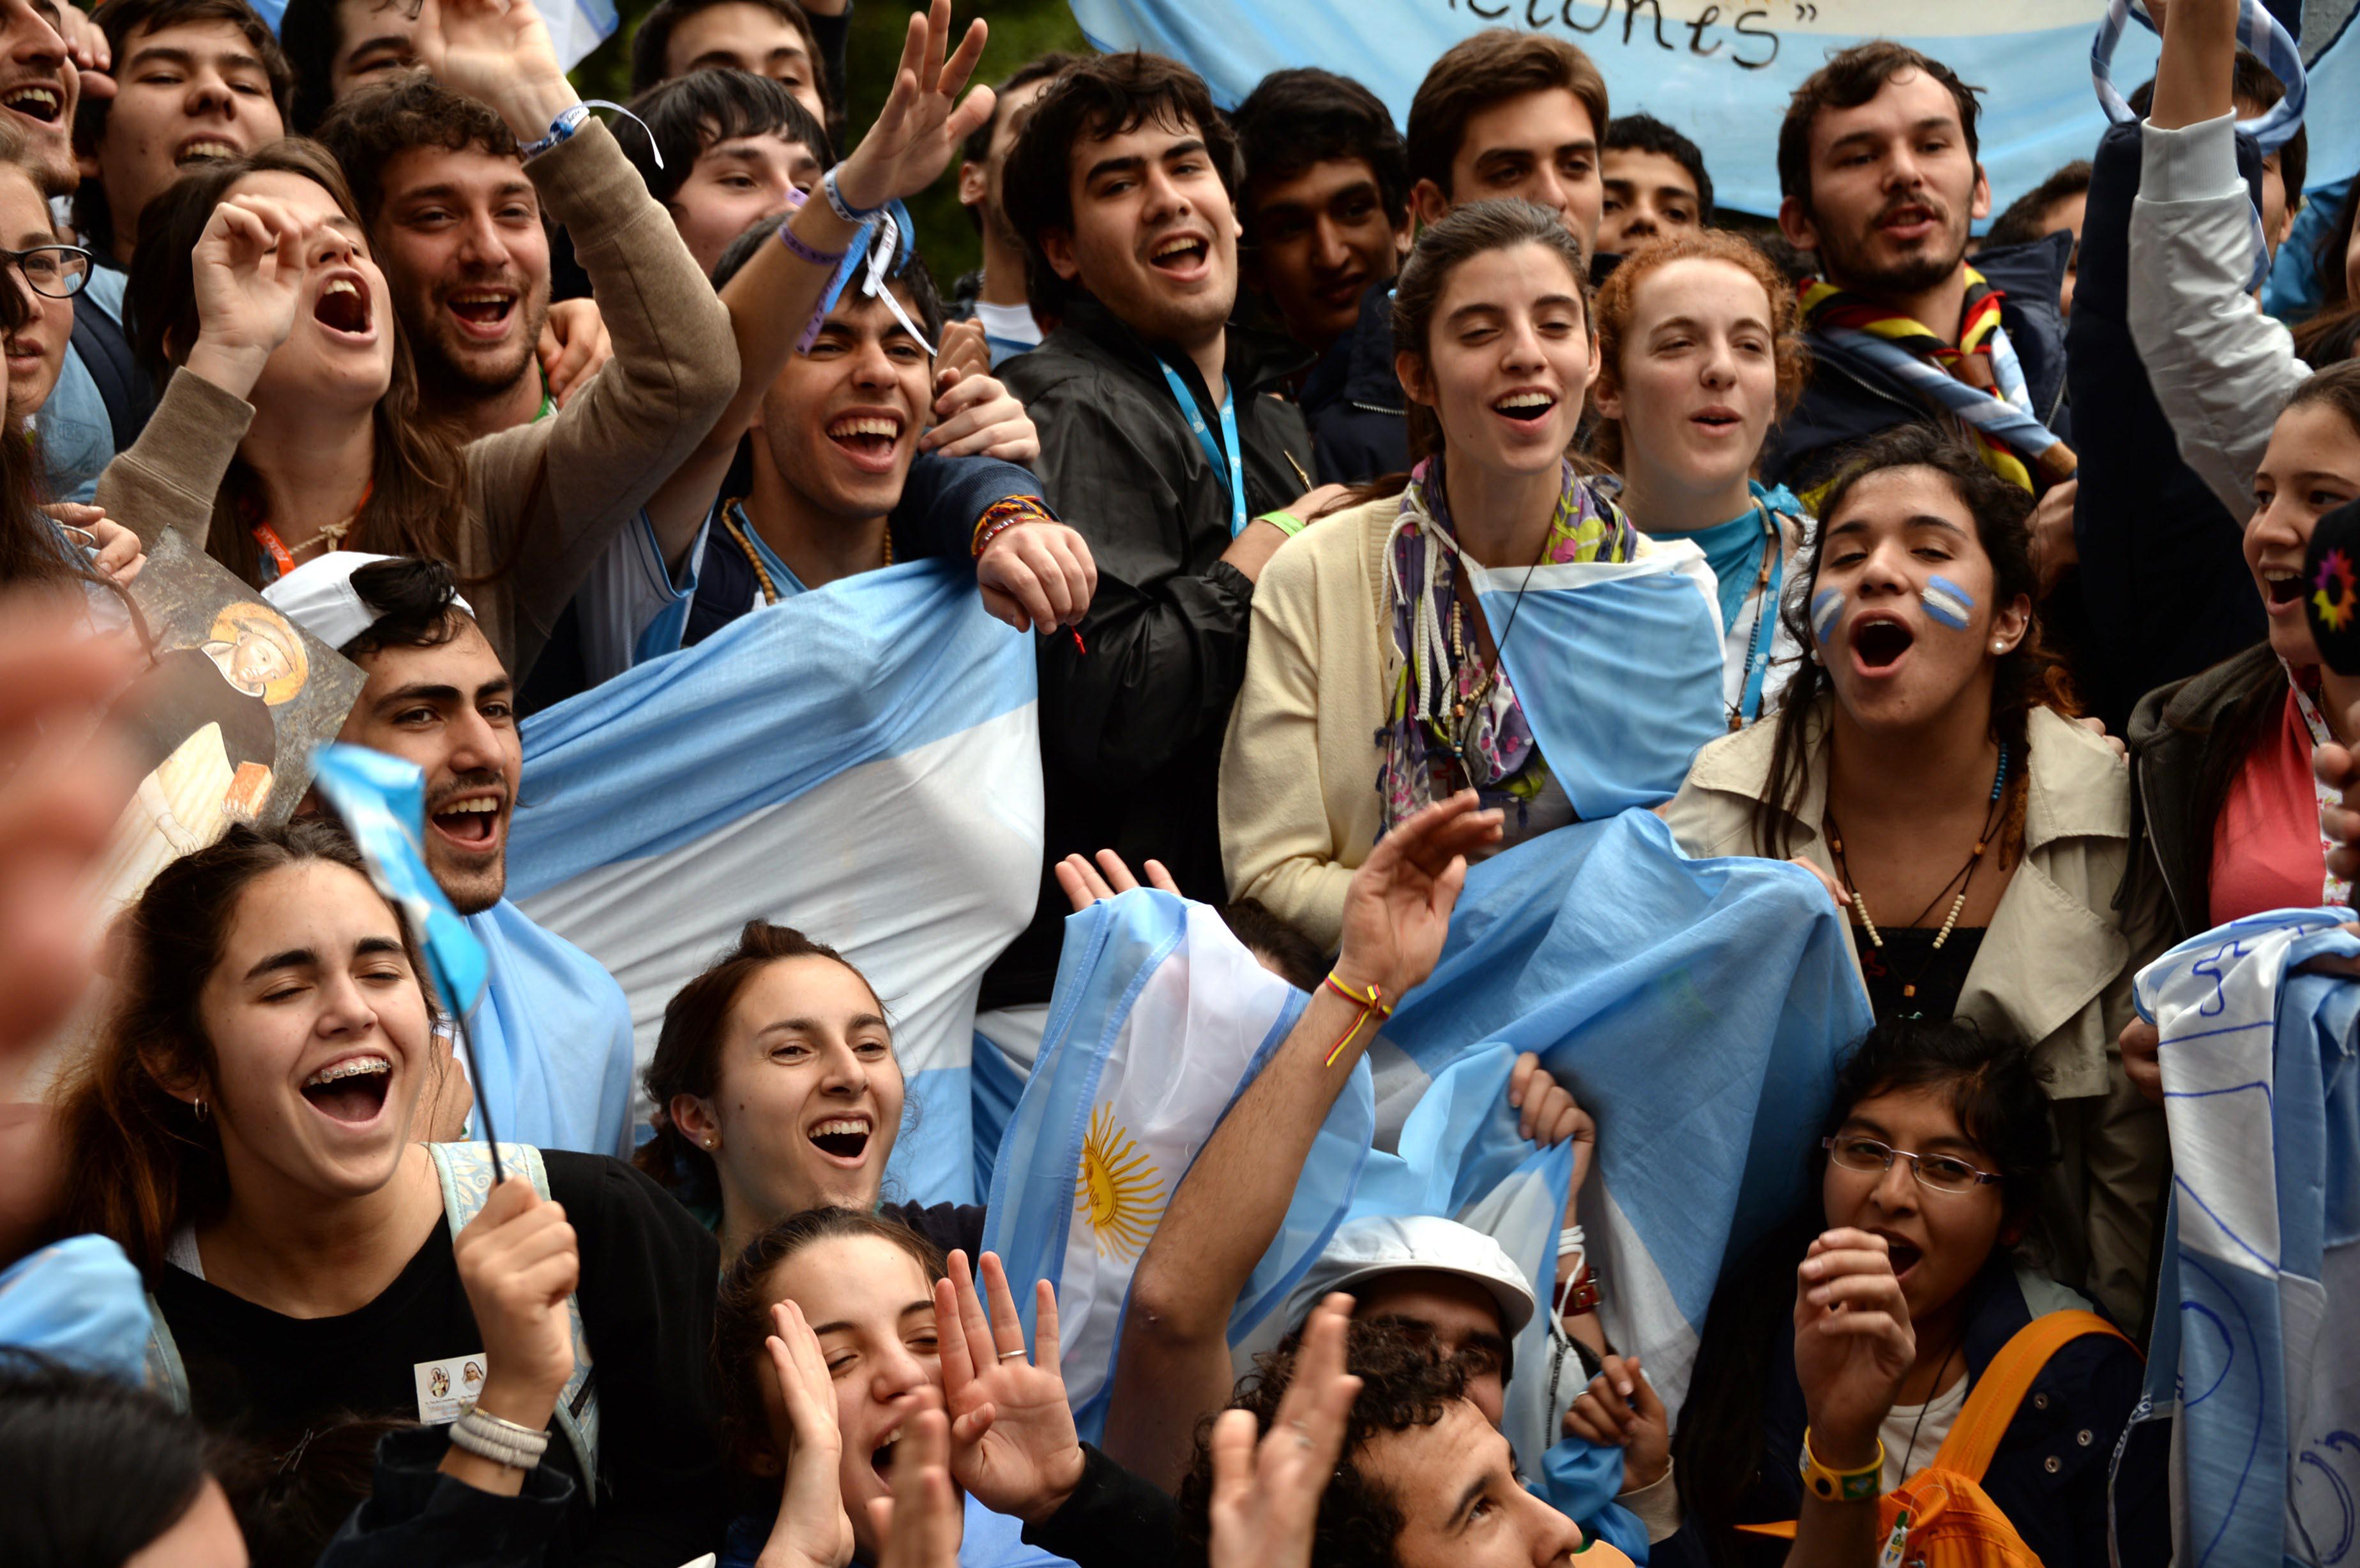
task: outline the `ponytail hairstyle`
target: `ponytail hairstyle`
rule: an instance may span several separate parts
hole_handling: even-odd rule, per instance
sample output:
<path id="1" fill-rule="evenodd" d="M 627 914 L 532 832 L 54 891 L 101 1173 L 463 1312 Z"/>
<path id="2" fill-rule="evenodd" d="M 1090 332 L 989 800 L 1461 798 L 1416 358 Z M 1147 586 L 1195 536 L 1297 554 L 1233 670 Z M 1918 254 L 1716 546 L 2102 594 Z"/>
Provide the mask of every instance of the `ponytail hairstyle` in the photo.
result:
<path id="1" fill-rule="evenodd" d="M 193 284 L 193 251 L 215 209 L 240 180 L 258 173 L 289 173 L 317 183 L 362 233 L 367 232 L 344 172 L 325 148 L 309 138 L 288 137 L 264 146 L 242 158 L 201 165 L 150 201 L 144 212 L 126 292 L 126 322 L 137 356 L 160 387 L 191 351 L 202 329 Z M 454 429 L 422 413 L 414 354 L 389 304 L 382 325 L 393 347 L 389 388 L 372 408 L 375 455 L 367 500 L 353 547 L 394 555 L 456 560 L 468 503 L 462 438 Z M 249 527 L 264 498 L 258 479 L 242 457 L 234 458 L 215 498 L 207 551 L 254 587 L 261 584 L 261 555 Z"/>
<path id="2" fill-rule="evenodd" d="M 770 1377 L 762 1348 L 773 1330 L 770 1307 L 783 1297 L 774 1279 L 781 1267 L 800 1251 L 820 1241 L 850 1237 L 878 1238 L 901 1248 L 917 1262 L 930 1287 L 946 1277 L 945 1256 L 930 1238 L 902 1224 L 865 1211 L 838 1206 L 802 1211 L 784 1219 L 756 1236 L 725 1271 L 717 1294 L 713 1354 L 721 1403 L 720 1435 L 724 1459 L 739 1472 L 751 1472 L 754 1461 L 768 1451 L 769 1437 L 760 1385 Z"/>
<path id="3" fill-rule="evenodd" d="M 678 1094 L 709 1097 L 717 1094 L 724 1047 L 732 1014 L 745 987 L 770 963 L 814 956 L 837 963 L 875 993 L 865 975 L 833 948 L 814 941 L 798 931 L 757 919 L 745 923 L 736 946 L 683 986 L 667 1005 L 655 1052 L 641 1079 L 652 1104 L 653 1138 L 637 1149 L 633 1163 L 687 1204 L 716 1203 L 720 1200 L 718 1173 L 714 1159 L 674 1124 L 669 1107 Z"/>
<path id="4" fill-rule="evenodd" d="M 1736 1530 L 1748 1492 L 1765 1464 L 1764 1409 L 1779 1335 L 1791 1336 L 1797 1267 L 1827 1223 L 1820 1188 L 1827 1155 L 1815 1139 L 1802 1196 L 1790 1216 L 1726 1268 L 1710 1304 L 1688 1399 L 1675 1425 L 1673 1448 L 1682 1502 L 1702 1521 L 1706 1552 L 1717 1568 L 1732 1568 L 1748 1560 Z M 2041 1249 L 2035 1229 L 2043 1185 L 2060 1156 L 2049 1095 L 2029 1049 L 2012 1040 L 1987 1038 L 1972 1022 L 1907 1018 L 1882 1020 L 1856 1043 L 1840 1064 L 1821 1137 L 1833 1136 L 1863 1101 L 1896 1091 L 1930 1090 L 1943 1094 L 1965 1134 L 1980 1147 L 2001 1179 L 2004 1238 L 2015 1232 L 2016 1257 L 2036 1261 Z"/>
<path id="5" fill-rule="evenodd" d="M 144 1273 L 160 1268 L 173 1235 L 184 1225 L 207 1223 L 224 1213 L 229 1195 L 216 1118 L 199 1116 L 184 1094 L 191 1084 L 214 1080 L 219 1049 L 202 1026 L 202 993 L 221 955 L 243 896 L 253 882 L 283 868 L 321 861 L 366 876 L 360 855 L 339 826 L 311 816 L 269 829 L 235 823 L 221 840 L 167 865 L 115 923 L 113 941 L 124 958 L 114 1007 L 98 1040 L 66 1077 L 58 1103 L 65 1159 L 64 1233 L 97 1233 L 115 1240 Z M 406 921 L 399 921 L 414 971 L 425 973 Z M 421 983 L 430 1018 L 438 1017 L 432 991 Z"/>
<path id="6" fill-rule="evenodd" d="M 1597 292 L 1593 310 L 1600 366 L 1591 398 L 1621 387 L 1622 361 L 1640 286 L 1652 275 L 1672 262 L 1703 260 L 1727 264 L 1752 278 L 1765 290 L 1775 377 L 1775 425 L 1795 408 L 1809 373 L 1809 356 L 1803 339 L 1797 290 L 1758 245 L 1729 231 L 1707 229 L 1662 240 L 1623 258 Z M 1626 439 L 1621 422 L 1599 418 L 1589 443 L 1591 456 L 1610 472 L 1622 473 L 1626 457 Z"/>
<path id="7" fill-rule="evenodd" d="M 2194 844 L 2210 845 L 2231 789 L 2247 759 L 2279 723 L 2286 698 L 2286 683 L 2281 666 L 2274 659 L 2257 665 L 2249 682 L 2224 704 L 2210 724 L 2177 721 L 2173 728 L 2205 738 L 2183 828 Z M 2298 386 L 2279 416 L 2299 408 L 2326 407 L 2343 417 L 2355 449 L 2360 449 L 2360 360 L 2352 360 L 2314 372 Z M 2210 909 L 2212 856 L 2208 854 L 2196 856 L 2190 907 L 2200 911 Z"/>
<path id="8" fill-rule="evenodd" d="M 1961 438 L 1929 423 L 1909 421 L 1861 441 L 1824 494 L 1819 517 L 1796 561 L 1797 584 L 1784 595 L 1780 614 L 1799 648 L 1817 648 L 1808 611 L 1828 535 L 1854 487 L 1871 474 L 1903 468 L 1928 468 L 1944 478 L 1972 517 L 1978 541 L 1994 566 L 1994 604 L 2005 604 L 2021 595 L 2038 604 L 2040 590 L 2032 554 L 2031 495 L 1994 474 Z M 1834 693 L 1825 666 L 1806 657 L 1785 691 L 1777 713 L 1767 787 L 1755 807 L 1754 842 L 1765 857 L 1786 859 L 1792 854 L 1792 821 L 1804 794 L 1808 757 L 1819 723 L 1819 698 Z M 1993 739 L 2023 752 L 2030 712 L 2043 706 L 2070 718 L 2082 711 L 2061 659 L 2046 647 L 2036 614 L 2015 648 L 1997 657 L 1990 720 Z M 2003 864 L 2011 864 L 2021 850 L 2027 792 L 2020 789 L 2000 836 Z"/>
<path id="9" fill-rule="evenodd" d="M 1458 206 L 1446 219 L 1424 230 L 1396 278 L 1393 311 L 1393 345 L 1396 354 L 1411 354 L 1426 364 L 1435 316 L 1450 279 L 1461 266 L 1483 255 L 1533 244 L 1557 255 L 1570 274 L 1587 328 L 1594 341 L 1596 329 L 1586 252 L 1555 212 L 1522 199 L 1493 199 Z M 1410 454 L 1413 463 L 1442 452 L 1444 433 L 1433 409 L 1412 397 L 1405 399 Z"/>

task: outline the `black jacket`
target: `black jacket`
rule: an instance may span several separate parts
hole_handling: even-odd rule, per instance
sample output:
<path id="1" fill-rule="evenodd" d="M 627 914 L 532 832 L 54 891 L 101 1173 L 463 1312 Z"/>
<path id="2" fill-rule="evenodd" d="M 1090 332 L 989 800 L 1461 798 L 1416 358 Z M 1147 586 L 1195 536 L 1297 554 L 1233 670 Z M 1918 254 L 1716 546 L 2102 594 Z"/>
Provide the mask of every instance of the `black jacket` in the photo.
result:
<path id="1" fill-rule="evenodd" d="M 1355 327 L 1328 349 L 1302 385 L 1301 400 L 1316 453 L 1315 474 L 1320 484 L 1363 484 L 1409 468 L 1405 418 L 1406 400 L 1395 371 L 1392 316 L 1393 279 L 1373 283 L 1363 298 Z"/>
<path id="2" fill-rule="evenodd" d="M 2202 774 L 2213 737 L 2236 707 L 2262 688 L 2283 694 L 2286 680 L 2280 661 L 2264 641 L 2199 674 L 2147 693 L 2135 706 L 2127 732 L 2135 785 L 2134 805 L 2145 850 L 2133 863 L 2131 876 L 2159 876 L 2176 920 L 2175 938 L 2181 939 L 2212 928 L 2207 888 L 2212 852 L 2212 822 L 2202 818 Z M 2251 578 L 2241 569 L 2237 585 L 2251 597 Z"/>
<path id="3" fill-rule="evenodd" d="M 1797 407 L 1770 431 L 1762 456 L 1762 479 L 1805 494 L 1824 485 L 1839 466 L 1843 447 L 1897 424 L 1934 418 L 1921 399 L 1899 380 L 1820 333 L 1804 334 L 1812 363 L 1810 377 Z M 2073 439 L 2066 407 L 2065 341 L 2059 295 L 2072 241 L 2061 232 L 2027 244 L 1980 253 L 1971 263 L 2002 294 L 2001 322 L 2021 363 L 2032 404 L 2045 424 L 2070 443 Z"/>
<path id="4" fill-rule="evenodd" d="M 2140 696 L 2213 665 L 2264 637 L 2265 616 L 2242 556 L 2241 520 L 2231 517 L 2200 477 L 2180 460 L 2172 430 L 2155 397 L 2127 326 L 2129 225 L 2141 175 L 2140 127 L 2127 124 L 2108 129 L 2093 159 L 2073 313 L 2068 327 L 2068 379 L 2074 404 L 2104 414 L 2081 420 L 2076 444 L 2081 480 L 2076 517 L 2081 589 L 2092 634 L 2083 668 L 2096 712 L 2113 733 L 2122 734 Z M 2249 136 L 2238 136 L 2238 161 L 2250 183 L 2260 179 L 2260 153 Z"/>
<path id="5" fill-rule="evenodd" d="M 427 1426 L 391 1432 L 379 1441 L 371 1495 L 343 1524 L 318 1561 L 318 1568 L 540 1568 L 566 1519 L 575 1489 L 571 1475 L 546 1463 L 527 1473 L 519 1496 L 497 1496 L 439 1473 L 449 1446 L 449 1426 Z"/>
<path id="6" fill-rule="evenodd" d="M 986 977 L 985 1007 L 1046 1000 L 1053 986 L 1067 905 L 1049 869 L 1066 854 L 1114 847 L 1131 866 L 1159 858 L 1190 897 L 1219 904 L 1226 895 L 1215 813 L 1218 766 L 1228 717 L 1244 673 L 1252 583 L 1219 558 L 1231 543 L 1230 490 L 1187 424 L 1146 343 L 1096 300 L 1080 298 L 1040 347 L 1005 362 L 1000 376 L 1040 426 L 1043 452 L 1035 467 L 1059 516 L 1088 539 L 1099 573 L 1096 600 L 1079 629 L 1086 652 L 1069 637 L 1044 638 L 1040 664 L 1046 851 L 1035 920 Z M 1299 409 L 1273 388 L 1303 367 L 1303 349 L 1232 325 L 1227 351 L 1250 516 L 1284 506 L 1309 488 L 1310 441 Z M 1207 408 L 1200 374 L 1184 356 L 1173 367 Z"/>
<path id="7" fill-rule="evenodd" d="M 2167 1486 L 2168 1423 L 2127 1424 L 2144 1385 L 2144 1366 L 2136 1350 L 2109 1336 L 2084 1336 L 2060 1348 L 2035 1380 L 1986 1469 L 1982 1486 L 2047 1568 L 2107 1568 L 2110 1469 L 2113 1520 L 2122 1568 L 2160 1568 L 2171 1555 Z M 1764 1459 L 1746 1497 L 1744 1517 L 1757 1522 L 1796 1519 L 1802 1496 L 1797 1467 L 1808 1416 L 1793 1361 L 1793 1334 L 1774 1335 L 1767 1400 L 1763 1412 Z M 1963 1355 L 1971 1377 L 1979 1378 L 2004 1345 L 2033 1318 L 2013 1269 L 2004 1257 L 1995 1256 L 1968 1289 Z M 1685 1565 L 1705 1561 L 1699 1530 L 1691 1528 L 1653 1549 L 1652 1563 Z M 1764 1561 L 1777 1562 L 1786 1544 L 1765 1543 Z M 1907 1460 L 1912 1474 L 1932 1457 L 1922 1451 Z"/>

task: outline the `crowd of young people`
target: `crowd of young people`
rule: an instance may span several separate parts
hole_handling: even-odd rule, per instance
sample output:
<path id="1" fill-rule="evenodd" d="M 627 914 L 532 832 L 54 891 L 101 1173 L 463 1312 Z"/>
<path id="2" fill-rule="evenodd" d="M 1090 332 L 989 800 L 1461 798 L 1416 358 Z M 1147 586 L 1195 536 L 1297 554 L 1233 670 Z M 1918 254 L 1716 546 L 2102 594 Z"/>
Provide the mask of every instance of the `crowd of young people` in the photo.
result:
<path id="1" fill-rule="evenodd" d="M 1994 192 L 1977 156 L 1982 89 L 1898 42 L 1847 48 L 1802 82 L 1778 130 L 1775 218 L 1718 212 L 1703 149 L 1548 33 L 1476 31 L 1432 63 L 1400 129 L 1365 86 L 1310 64 L 1276 71 L 1228 114 L 1186 64 L 1152 53 L 1043 57 L 989 87 L 946 0 L 914 16 L 875 123 L 846 125 L 847 0 L 665 0 L 637 25 L 625 115 L 591 114 L 521 0 L 292 0 L 276 28 L 242 0 L 0 0 L 0 315 L 10 382 L 0 467 L 0 1075 L 39 1055 L 55 1082 L 0 1109 L 2 1542 L 34 1563 L 1211 1564 L 1402 1564 L 1897 1561 L 1876 1504 L 1972 1432 L 1992 1512 L 2042 1563 L 2159 1564 L 2171 1556 L 2167 1426 L 2136 1421 L 2171 1158 L 2138 971 L 2180 941 L 2257 912 L 2348 903 L 2360 681 L 2322 658 L 2305 556 L 2322 518 L 2360 502 L 2354 197 L 2303 239 L 2317 307 L 2291 331 L 2248 295 L 2318 185 L 2304 140 L 2253 137 L 2285 87 L 2237 46 L 2237 0 L 2173 0 L 2142 115 L 2030 191 Z M 1141 1234 L 1103 1387 L 1077 1425 L 1052 1281 L 1010 1278 L 989 1205 L 900 1190 L 888 1167 L 925 1128 L 891 996 L 816 911 L 755 920 L 647 1018 L 614 974 L 508 896 L 528 718 L 738 637 L 769 610 L 901 571 L 944 572 L 1034 649 L 1038 771 L 963 781 L 1038 833 L 1031 920 L 971 980 L 978 1054 L 1022 1080 L 1053 1036 L 1067 915 L 1149 886 L 1212 907 L 1258 962 L 1308 994 Z M 1732 1236 L 1677 1402 L 1612 1334 L 1577 1216 L 1598 1214 L 1612 1092 L 1525 1055 L 1507 1087 L 1518 1138 L 1570 1163 L 1556 1290 L 1459 1212 L 1352 1217 L 1287 1286 L 1271 1351 L 1249 1362 L 1233 1330 L 1336 1111 L 1388 1051 L 1377 1027 L 1444 964 L 1470 868 L 1631 808 L 1673 858 L 1773 860 L 1840 928 L 1873 1028 L 1835 1052 L 1799 1203 Z M 212 655 L 264 731 L 224 737 L 274 768 L 268 694 L 331 648 L 359 673 L 339 738 L 416 766 L 422 866 L 490 958 L 461 1052 L 412 920 L 330 812 L 188 825 L 151 795 L 183 689 L 142 675 L 148 558 L 210 557 L 310 639 L 255 636 Z M 1666 640 L 1552 660 L 1516 609 L 1540 586 L 1651 582 Z M 954 177 L 983 262 L 944 297 L 901 201 Z M 128 823 L 163 845 L 93 963 L 80 910 Z M 849 822 L 808 852 L 872 866 L 932 854 Z M 1520 1453 L 1505 1411 L 1539 1379 L 1551 1390 L 1550 1450 Z M 1526 1476 L 1600 1466 L 1586 1514 Z M 1538 1319 L 1549 1365 L 1512 1353 Z"/>

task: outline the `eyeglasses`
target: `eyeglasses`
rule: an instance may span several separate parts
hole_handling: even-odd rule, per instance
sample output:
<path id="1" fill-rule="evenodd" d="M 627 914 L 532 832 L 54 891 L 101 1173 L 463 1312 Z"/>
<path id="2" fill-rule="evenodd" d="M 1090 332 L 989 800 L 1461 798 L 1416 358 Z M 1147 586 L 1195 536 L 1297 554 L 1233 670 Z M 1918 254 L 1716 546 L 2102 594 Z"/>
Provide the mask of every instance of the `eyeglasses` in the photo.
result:
<path id="1" fill-rule="evenodd" d="M 1950 1193 L 1965 1193 L 1980 1184 L 1999 1182 L 2002 1177 L 1982 1171 L 1955 1157 L 1944 1155 L 1924 1155 L 1896 1149 L 1878 1140 L 1861 1136 L 1823 1138 L 1822 1145 L 1837 1166 L 1852 1171 L 1882 1173 L 1889 1171 L 1896 1158 L 1908 1160 L 1916 1182 L 1930 1190 Z"/>
<path id="2" fill-rule="evenodd" d="M 69 299 L 79 293 L 86 283 L 93 257 L 91 251 L 73 245 L 51 245 L 17 251 L 0 249 L 0 261 L 16 267 L 35 293 L 52 299 Z"/>

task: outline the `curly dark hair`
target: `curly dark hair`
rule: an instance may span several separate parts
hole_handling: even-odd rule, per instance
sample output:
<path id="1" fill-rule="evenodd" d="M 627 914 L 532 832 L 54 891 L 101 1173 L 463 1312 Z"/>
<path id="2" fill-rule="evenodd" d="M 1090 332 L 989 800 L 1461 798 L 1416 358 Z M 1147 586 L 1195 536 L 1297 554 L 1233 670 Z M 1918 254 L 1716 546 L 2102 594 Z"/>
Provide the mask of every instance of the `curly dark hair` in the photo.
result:
<path id="1" fill-rule="evenodd" d="M 1310 1559 L 1312 1568 L 1397 1568 L 1395 1543 L 1407 1520 L 1391 1490 L 1363 1469 L 1364 1454 L 1373 1439 L 1439 1422 L 1449 1405 L 1467 1398 L 1464 1369 L 1456 1359 L 1437 1356 L 1430 1338 L 1395 1322 L 1355 1322 L 1348 1326 L 1346 1368 L 1363 1384 L 1349 1411 L 1344 1450 L 1320 1499 Z M 1251 1410 L 1261 1433 L 1270 1432 L 1294 1372 L 1294 1354 L 1284 1350 L 1259 1357 L 1256 1369 L 1239 1385 L 1229 1408 Z M 1210 1540 L 1211 1464 L 1207 1441 L 1212 1417 L 1200 1423 L 1194 1455 L 1179 1493 L 1183 1538 L 1200 1549 Z"/>
<path id="2" fill-rule="evenodd" d="M 1965 83 L 1949 66 L 1910 47 L 1890 39 L 1877 38 L 1835 53 L 1794 91 L 1778 133 L 1775 160 L 1782 196 L 1797 201 L 1806 216 L 1814 212 L 1810 176 L 1810 134 L 1821 111 L 1856 108 L 1872 101 L 1892 79 L 1907 71 L 1920 71 L 1942 86 L 1954 101 L 1970 158 L 1979 158 L 1978 118 L 1982 88 Z"/>
<path id="3" fill-rule="evenodd" d="M 383 174 L 394 156 L 417 147 L 456 152 L 474 150 L 494 158 L 520 158 L 520 147 L 504 121 L 489 108 L 419 73 L 361 88 L 333 106 L 316 126 L 315 137 L 333 156 L 348 181 L 365 227 L 373 232 L 384 201 Z"/>
<path id="4" fill-rule="evenodd" d="M 2032 552 L 2031 495 L 1995 474 L 1961 437 L 1933 424 L 1913 421 L 1887 430 L 1855 445 L 1819 503 L 1819 520 L 1795 562 L 1797 588 L 1785 595 L 1780 614 L 1800 648 L 1819 647 L 1809 622 L 1809 605 L 1827 536 L 1856 485 L 1872 474 L 1896 468 L 1927 467 L 1944 478 L 1972 515 L 1978 542 L 1993 562 L 1994 604 L 2023 596 L 2037 604 L 2041 595 Z M 1825 666 L 1808 660 L 1799 663 L 1779 707 L 1767 785 L 1755 809 L 1755 852 L 1774 859 L 1791 855 L 1793 814 L 1803 796 L 1808 769 L 1808 741 L 1821 697 L 1834 691 Z M 1993 738 L 2021 752 L 2027 746 L 2027 726 L 2032 709 L 2045 706 L 2069 718 L 2082 711 L 2061 659 L 2046 646 L 2036 615 L 2016 646 L 1997 658 L 1990 719 Z M 2027 790 L 2019 790 L 2001 833 L 2001 855 L 2008 864 L 2021 852 Z"/>

